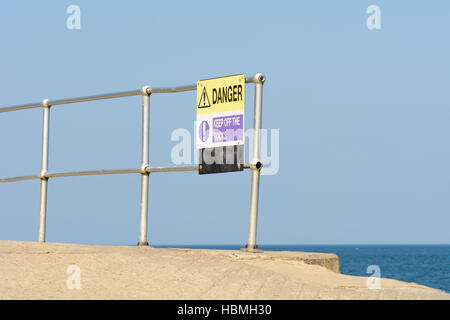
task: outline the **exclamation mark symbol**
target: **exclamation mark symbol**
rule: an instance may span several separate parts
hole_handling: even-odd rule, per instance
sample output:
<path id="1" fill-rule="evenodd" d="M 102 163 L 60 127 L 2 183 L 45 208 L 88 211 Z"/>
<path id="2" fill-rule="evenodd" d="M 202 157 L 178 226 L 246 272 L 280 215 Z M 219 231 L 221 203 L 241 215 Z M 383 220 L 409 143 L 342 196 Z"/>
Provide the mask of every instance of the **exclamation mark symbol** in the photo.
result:
<path id="1" fill-rule="evenodd" d="M 207 122 L 203 121 L 202 126 L 203 135 L 201 136 L 206 137 L 206 123 Z"/>
<path id="2" fill-rule="evenodd" d="M 209 126 L 208 122 L 204 120 L 204 121 L 201 122 L 198 130 L 199 137 L 202 142 L 206 142 L 208 140 L 209 134 Z"/>
<path id="3" fill-rule="evenodd" d="M 206 104 L 206 92 L 204 89 L 202 95 L 203 93 L 203 106 L 207 105 Z M 202 127 L 205 128 L 205 126 Z"/>

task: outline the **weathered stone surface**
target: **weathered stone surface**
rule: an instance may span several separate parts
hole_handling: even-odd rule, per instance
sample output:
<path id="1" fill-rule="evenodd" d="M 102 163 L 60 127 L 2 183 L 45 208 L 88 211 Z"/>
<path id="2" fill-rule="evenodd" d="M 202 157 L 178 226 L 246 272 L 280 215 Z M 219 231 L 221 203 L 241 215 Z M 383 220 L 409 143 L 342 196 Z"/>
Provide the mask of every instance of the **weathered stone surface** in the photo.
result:
<path id="1" fill-rule="evenodd" d="M 333 254 L 292 252 L 261 252 L 251 253 L 243 251 L 183 249 L 162 249 L 145 247 L 96 246 L 47 243 L 0 241 L 0 299 L 450 299 L 450 295 L 442 291 L 415 284 L 388 279 L 381 279 L 381 290 L 369 290 L 366 285 L 367 278 L 343 275 L 339 273 L 339 259 Z M 81 289 L 67 289 L 67 267 L 76 264 L 81 270 Z"/>

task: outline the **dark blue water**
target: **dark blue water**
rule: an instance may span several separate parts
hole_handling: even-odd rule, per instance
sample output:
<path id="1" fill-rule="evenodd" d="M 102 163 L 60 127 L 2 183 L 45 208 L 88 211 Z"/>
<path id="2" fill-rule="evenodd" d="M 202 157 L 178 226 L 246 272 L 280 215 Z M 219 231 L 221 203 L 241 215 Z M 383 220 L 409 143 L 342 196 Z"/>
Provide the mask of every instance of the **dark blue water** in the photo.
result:
<path id="1" fill-rule="evenodd" d="M 340 270 L 342 274 L 370 277 L 371 273 L 366 273 L 368 265 L 379 265 L 381 272 L 381 277 L 395 279 L 408 282 L 412 282 L 438 289 L 444 290 L 450 293 L 450 245 L 308 245 L 261 245 L 259 248 L 263 250 L 316 252 L 333 253 L 337 254 L 340 260 Z M 208 249 L 229 249 L 236 250 L 242 247 L 237 245 L 223 245 L 213 246 L 203 245 L 201 246 L 155 246 L 161 247 L 203 248 Z"/>

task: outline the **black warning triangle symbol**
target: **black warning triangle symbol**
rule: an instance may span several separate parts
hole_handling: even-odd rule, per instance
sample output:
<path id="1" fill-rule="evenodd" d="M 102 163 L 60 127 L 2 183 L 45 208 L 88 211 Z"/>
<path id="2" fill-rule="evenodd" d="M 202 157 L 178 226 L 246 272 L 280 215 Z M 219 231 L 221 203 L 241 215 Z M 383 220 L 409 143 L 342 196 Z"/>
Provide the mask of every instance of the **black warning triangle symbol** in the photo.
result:
<path id="1" fill-rule="evenodd" d="M 198 108 L 202 108 L 211 107 L 209 98 L 207 94 L 206 87 L 204 87 L 201 95 L 200 102 L 199 100 Z"/>

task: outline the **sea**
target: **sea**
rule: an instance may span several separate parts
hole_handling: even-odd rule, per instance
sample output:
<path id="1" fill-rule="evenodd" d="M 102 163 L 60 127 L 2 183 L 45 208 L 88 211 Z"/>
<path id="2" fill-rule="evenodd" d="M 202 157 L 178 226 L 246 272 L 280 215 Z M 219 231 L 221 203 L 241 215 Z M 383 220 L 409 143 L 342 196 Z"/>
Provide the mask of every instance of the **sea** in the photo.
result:
<path id="1" fill-rule="evenodd" d="M 373 267 L 368 269 L 369 266 L 378 266 L 381 277 L 395 279 L 407 282 L 412 282 L 434 288 L 443 290 L 450 294 L 450 245 L 260 245 L 259 249 L 263 250 L 284 251 L 294 251 L 313 252 L 334 253 L 339 257 L 340 263 L 340 271 L 342 274 L 368 277 L 374 274 Z M 169 247 L 203 249 L 216 249 L 239 250 L 243 245 L 157 245 L 153 247 Z"/>

